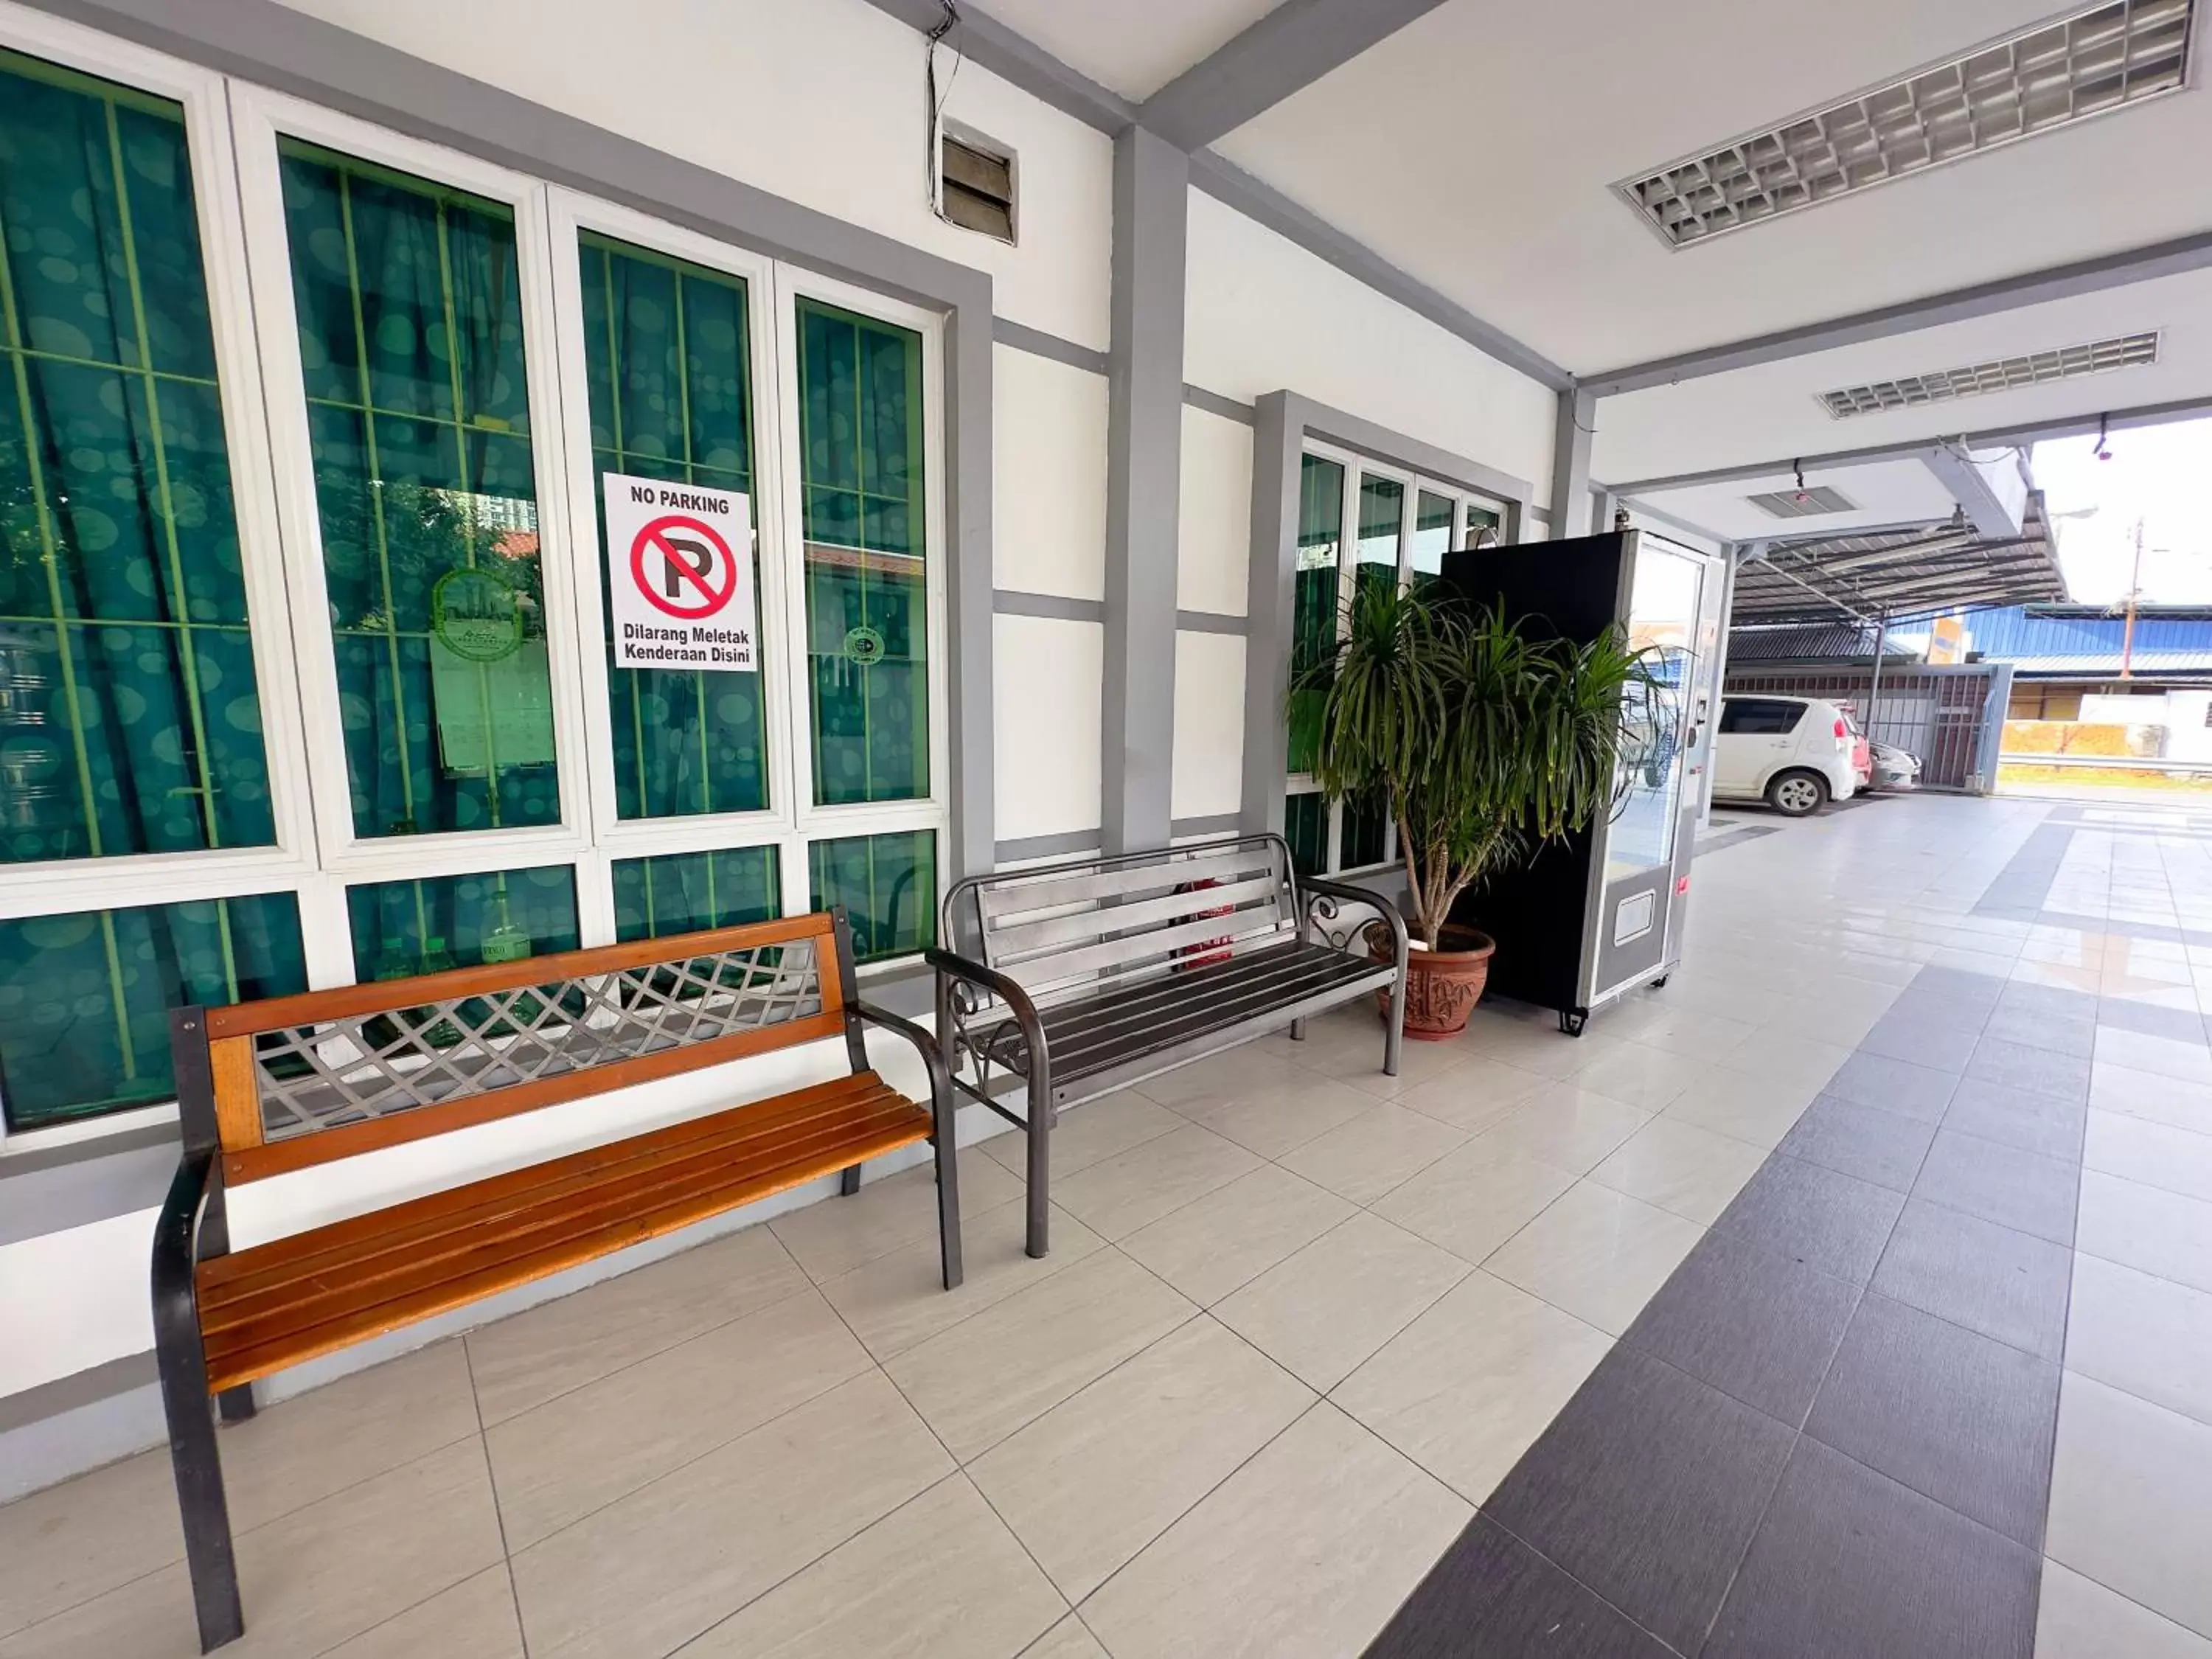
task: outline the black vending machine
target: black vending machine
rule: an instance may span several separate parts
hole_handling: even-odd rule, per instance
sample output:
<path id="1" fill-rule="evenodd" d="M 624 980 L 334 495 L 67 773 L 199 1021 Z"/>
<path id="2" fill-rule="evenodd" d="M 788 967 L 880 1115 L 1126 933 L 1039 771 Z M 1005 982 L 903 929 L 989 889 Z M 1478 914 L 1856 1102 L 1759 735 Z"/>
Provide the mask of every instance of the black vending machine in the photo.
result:
<path id="1" fill-rule="evenodd" d="M 1496 994 L 1558 1011 L 1563 1031 L 1579 1036 L 1589 1013 L 1641 983 L 1662 982 L 1677 961 L 1695 834 L 1708 780 L 1725 571 L 1721 559 L 1632 529 L 1578 538 L 1470 549 L 1445 556 L 1442 578 L 1477 605 L 1503 605 L 1506 616 L 1548 634 L 1588 641 L 1614 623 L 1625 626 L 1633 646 L 1650 647 L 1659 691 L 1649 719 L 1639 715 L 1624 744 L 1611 811 L 1599 821 L 1492 877 L 1455 905 L 1452 921 L 1479 928 L 1497 941 L 1488 984 Z"/>

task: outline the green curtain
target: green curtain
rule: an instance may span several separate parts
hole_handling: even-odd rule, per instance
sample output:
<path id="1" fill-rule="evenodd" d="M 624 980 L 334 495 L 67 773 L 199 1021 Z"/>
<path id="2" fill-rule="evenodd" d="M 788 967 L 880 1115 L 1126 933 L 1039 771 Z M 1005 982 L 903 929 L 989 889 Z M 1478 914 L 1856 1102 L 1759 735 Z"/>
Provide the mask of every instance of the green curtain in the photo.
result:
<path id="1" fill-rule="evenodd" d="M 802 298 L 798 311 L 801 469 L 815 800 L 823 805 L 919 799 L 930 793 L 921 356 L 919 334 Z"/>
<path id="2" fill-rule="evenodd" d="M 577 948 L 580 941 L 574 869 L 562 865 L 453 877 L 416 878 L 351 886 L 347 896 L 356 978 L 364 982 Z"/>
<path id="3" fill-rule="evenodd" d="M 608 471 L 752 494 L 754 484 L 747 289 L 744 280 L 586 232 L 580 237 L 580 255 L 596 510 L 605 547 L 603 477 Z M 605 606 L 617 810 L 623 819 L 758 810 L 769 806 L 762 673 L 615 667 L 611 606 Z M 753 619 L 766 660 L 776 633 Z M 757 546 L 754 592 L 761 592 Z"/>
<path id="4" fill-rule="evenodd" d="M 355 828 L 362 837 L 548 824 L 560 818 L 514 225 L 507 206 L 285 138 L 280 143 L 282 177 Z M 441 614 L 454 572 L 466 573 L 474 614 L 457 630 Z M 487 711 L 513 711 L 504 726 Z"/>
<path id="5" fill-rule="evenodd" d="M 13 54 L 0 52 L 0 861 L 79 859 L 273 844 L 275 834 L 246 603 L 185 131 L 178 106 Z"/>
<path id="6" fill-rule="evenodd" d="M 613 871 L 617 939 L 625 941 L 774 919 L 781 914 L 779 857 L 775 847 L 757 847 L 614 861 Z"/>
<path id="7" fill-rule="evenodd" d="M 817 911 L 843 904 L 849 913 L 857 961 L 866 962 L 914 953 L 932 946 L 936 939 L 935 835 L 924 830 L 812 842 L 810 847 L 811 903 Z"/>
<path id="8" fill-rule="evenodd" d="M 1310 454 L 1301 459 L 1300 511 L 1292 626 L 1291 672 L 1295 677 L 1326 658 L 1336 639 L 1344 479 L 1342 465 Z M 1309 690 L 1292 693 L 1289 712 L 1289 772 L 1301 774 L 1311 770 L 1317 752 L 1320 691 Z"/>

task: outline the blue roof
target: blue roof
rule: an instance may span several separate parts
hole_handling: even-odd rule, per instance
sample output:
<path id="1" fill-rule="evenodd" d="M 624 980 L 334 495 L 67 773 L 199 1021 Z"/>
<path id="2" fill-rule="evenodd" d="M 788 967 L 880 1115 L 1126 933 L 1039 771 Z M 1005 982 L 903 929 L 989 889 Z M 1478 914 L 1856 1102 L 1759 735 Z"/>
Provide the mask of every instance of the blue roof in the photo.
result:
<path id="1" fill-rule="evenodd" d="M 2038 606 L 1971 611 L 1965 616 L 1969 647 L 1989 660 L 2011 662 L 2025 672 L 2118 671 L 2126 634 L 2126 621 L 2123 612 L 2079 606 Z M 2138 672 L 2185 672 L 2212 669 L 2212 609 L 2174 606 L 2164 612 L 2151 607 L 2138 612 L 2131 665 Z"/>

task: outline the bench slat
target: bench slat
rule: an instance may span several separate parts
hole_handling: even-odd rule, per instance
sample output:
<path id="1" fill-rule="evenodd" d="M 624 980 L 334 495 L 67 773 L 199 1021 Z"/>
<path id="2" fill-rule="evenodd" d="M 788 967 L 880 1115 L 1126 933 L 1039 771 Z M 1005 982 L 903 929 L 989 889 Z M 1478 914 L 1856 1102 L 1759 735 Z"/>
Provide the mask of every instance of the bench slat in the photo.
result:
<path id="1" fill-rule="evenodd" d="M 1273 854 L 1266 842 L 1215 852 L 1198 848 L 1194 857 L 1165 857 L 1160 862 L 1109 870 L 1089 870 L 1060 877 L 1028 879 L 1018 870 L 976 889 L 977 901 L 987 930 L 1005 925 L 1008 918 L 1040 910 L 1121 896 L 1130 893 L 1170 890 L 1178 884 L 1211 878 L 1225 882 L 1274 868 Z"/>
<path id="2" fill-rule="evenodd" d="M 1245 907 L 1257 914 L 1261 900 L 1272 908 L 1279 905 L 1282 885 L 1270 876 L 1186 892 L 1178 892 L 1120 906 L 1106 906 L 1038 921 L 1006 927 L 992 934 L 993 964 L 1011 971 L 1018 966 L 1028 966 L 1055 947 L 1083 943 L 1180 918 L 1189 918 L 1200 910 Z"/>
<path id="3" fill-rule="evenodd" d="M 1131 975 L 1166 976 L 1175 959 L 1170 955 L 1179 947 L 1246 945 L 1269 937 L 1296 937 L 1273 913 L 1255 910 L 1196 920 L 1054 955 L 1029 968 L 1018 963 L 1004 969 L 1034 994 L 1049 994 L 1099 974 L 1118 970 Z"/>
<path id="4" fill-rule="evenodd" d="M 230 1285 L 262 1288 L 254 1256 L 283 1249 L 308 1267 L 313 1293 L 287 1303 L 278 1314 L 231 1324 L 227 1316 L 231 1291 L 203 1276 L 201 1319 L 206 1331 L 210 1391 L 217 1392 L 591 1260 L 929 1138 L 928 1110 L 886 1089 L 836 1103 L 809 1119 L 802 1138 L 771 1131 L 750 1157 L 696 1156 L 680 1162 L 704 1120 L 695 1120 L 617 1144 L 628 1154 L 659 1152 L 672 1163 L 659 1183 L 641 1187 L 611 1212 L 595 1200 L 606 1184 L 596 1176 L 510 1214 L 505 1237 L 489 1239 L 469 1218 L 489 1189 L 514 1179 L 505 1176 L 336 1225 L 357 1242 L 364 1223 L 382 1220 L 399 1228 L 442 1214 L 467 1248 L 441 1258 L 427 1273 L 397 1276 L 374 1250 L 363 1255 L 357 1278 L 343 1248 L 326 1249 L 319 1230 L 205 1264 L 227 1267 Z M 558 1187 L 571 1176 L 601 1168 L 606 1146 L 516 1172 Z M 716 1115 L 733 1121 L 757 1109 L 749 1106 Z"/>

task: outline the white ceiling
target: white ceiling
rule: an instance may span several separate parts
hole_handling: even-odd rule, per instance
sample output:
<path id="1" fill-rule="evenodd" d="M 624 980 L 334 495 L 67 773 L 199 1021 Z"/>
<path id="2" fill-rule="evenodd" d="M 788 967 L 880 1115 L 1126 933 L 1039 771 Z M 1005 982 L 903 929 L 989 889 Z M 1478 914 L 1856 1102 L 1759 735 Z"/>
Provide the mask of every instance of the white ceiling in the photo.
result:
<path id="1" fill-rule="evenodd" d="M 2212 271 L 2200 271 L 1603 399 L 1598 404 L 1592 447 L 1592 476 L 1608 483 L 2067 418 L 2080 413 L 2212 397 Z M 2162 331 L 2159 362 L 2151 365 L 1918 408 L 1833 419 L 1815 399 L 1821 391 L 2151 329 Z"/>
<path id="2" fill-rule="evenodd" d="M 1079 3 L 1077 0 L 988 0 L 983 9 L 1068 64 L 1131 101 L 1140 101 L 1273 9 L 1279 0 L 1109 0 L 1105 3 Z"/>
<path id="3" fill-rule="evenodd" d="M 1748 13 L 1737 0 L 1625 4 L 1617 0 L 1450 0 L 1230 135 L 1216 146 L 1232 160 L 1471 311 L 1580 374 L 1585 374 L 2188 234 L 2211 222 L 2200 164 L 2212 150 L 2212 100 L 2196 89 L 1679 251 L 1668 248 L 1607 187 L 1615 180 L 1942 58 L 2052 14 L 2052 0 L 1772 0 Z"/>
<path id="4" fill-rule="evenodd" d="M 1746 540 L 1844 533 L 1856 529 L 1949 518 L 1956 504 L 1950 492 L 1920 459 L 1901 459 L 1845 468 L 1808 469 L 1807 485 L 1828 485 L 1838 490 L 1861 510 L 1799 519 L 1780 519 L 1748 502 L 1750 495 L 1796 489 L 1794 476 L 1787 471 L 1760 478 L 1638 495 L 1638 501 L 1699 526 L 1726 540 Z"/>

